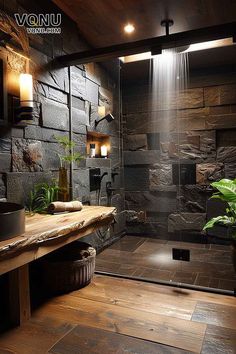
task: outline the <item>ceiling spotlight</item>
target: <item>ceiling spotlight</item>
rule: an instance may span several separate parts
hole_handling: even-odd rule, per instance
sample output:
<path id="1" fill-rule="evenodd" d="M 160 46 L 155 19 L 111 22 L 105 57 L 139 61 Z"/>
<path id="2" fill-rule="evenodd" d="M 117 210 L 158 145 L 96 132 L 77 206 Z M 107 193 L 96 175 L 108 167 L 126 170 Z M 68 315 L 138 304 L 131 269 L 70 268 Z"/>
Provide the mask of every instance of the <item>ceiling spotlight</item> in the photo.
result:
<path id="1" fill-rule="evenodd" d="M 129 34 L 133 32 L 134 32 L 135 28 L 134 25 L 133 25 L 129 23 L 128 24 L 124 26 L 124 31 Z"/>

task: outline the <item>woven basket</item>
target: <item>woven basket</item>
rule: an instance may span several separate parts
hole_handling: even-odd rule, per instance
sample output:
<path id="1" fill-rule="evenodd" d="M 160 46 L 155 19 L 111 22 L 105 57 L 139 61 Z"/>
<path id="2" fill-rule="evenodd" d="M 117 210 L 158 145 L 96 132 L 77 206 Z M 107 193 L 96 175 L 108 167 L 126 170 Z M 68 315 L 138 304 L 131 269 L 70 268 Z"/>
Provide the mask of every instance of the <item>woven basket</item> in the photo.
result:
<path id="1" fill-rule="evenodd" d="M 61 294 L 82 288 L 90 283 L 94 273 L 95 267 L 96 250 L 86 243 L 80 242 L 73 242 L 72 244 L 68 245 L 57 251 L 47 256 L 42 262 L 43 274 L 43 283 L 48 292 L 52 294 Z"/>

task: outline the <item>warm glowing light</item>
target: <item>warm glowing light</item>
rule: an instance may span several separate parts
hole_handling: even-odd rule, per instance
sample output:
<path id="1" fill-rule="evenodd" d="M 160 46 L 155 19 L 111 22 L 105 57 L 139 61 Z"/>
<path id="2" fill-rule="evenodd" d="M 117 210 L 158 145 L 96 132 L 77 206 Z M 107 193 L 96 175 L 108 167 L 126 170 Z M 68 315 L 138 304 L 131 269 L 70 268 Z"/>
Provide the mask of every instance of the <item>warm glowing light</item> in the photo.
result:
<path id="1" fill-rule="evenodd" d="M 233 44 L 233 39 L 231 38 L 226 38 L 224 39 L 216 40 L 199 43 L 191 44 L 187 50 L 184 52 L 190 52 L 197 51 L 214 48 L 227 46 Z"/>
<path id="2" fill-rule="evenodd" d="M 129 34 L 134 32 L 135 28 L 134 25 L 133 25 L 129 23 L 128 24 L 124 26 L 124 31 Z"/>
<path id="3" fill-rule="evenodd" d="M 106 114 L 106 107 L 104 106 L 98 106 L 98 114 L 102 119 Z"/>
<path id="4" fill-rule="evenodd" d="M 215 48 L 227 46 L 234 45 L 233 39 L 231 38 L 227 38 L 223 39 L 198 43 L 192 44 L 183 52 L 191 52 L 198 51 Z M 143 52 L 145 53 L 140 53 L 138 54 L 121 57 L 119 58 L 123 63 L 127 63 L 144 60 L 150 59 L 153 57 L 151 53 L 152 52 Z"/>
<path id="5" fill-rule="evenodd" d="M 146 60 L 152 58 L 151 52 L 143 52 L 145 53 L 134 54 L 136 55 L 131 55 L 123 57 L 118 58 L 124 63 L 128 63 L 137 61 Z"/>
<path id="6" fill-rule="evenodd" d="M 107 146 L 106 145 L 102 145 L 101 148 L 101 156 L 103 157 L 107 157 Z"/>
<path id="7" fill-rule="evenodd" d="M 23 107 L 33 107 L 33 82 L 32 75 L 28 74 L 20 74 L 20 105 Z"/>

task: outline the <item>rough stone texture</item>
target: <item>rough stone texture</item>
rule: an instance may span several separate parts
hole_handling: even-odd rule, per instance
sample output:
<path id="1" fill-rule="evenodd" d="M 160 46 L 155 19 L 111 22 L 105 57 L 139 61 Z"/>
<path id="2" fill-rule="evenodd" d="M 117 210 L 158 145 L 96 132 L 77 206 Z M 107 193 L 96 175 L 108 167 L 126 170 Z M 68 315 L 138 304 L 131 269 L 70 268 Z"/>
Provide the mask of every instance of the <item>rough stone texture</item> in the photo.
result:
<path id="1" fill-rule="evenodd" d="M 11 154 L 5 153 L 0 153 L 0 173 L 3 172 L 7 172 L 11 170 Z"/>
<path id="2" fill-rule="evenodd" d="M 86 99 L 86 79 L 82 70 L 78 68 L 73 66 L 71 69 L 71 79 L 72 91 L 72 95 L 84 99 Z"/>
<path id="3" fill-rule="evenodd" d="M 221 147 L 217 149 L 217 161 L 227 163 L 236 163 L 236 147 Z"/>
<path id="4" fill-rule="evenodd" d="M 64 104 L 68 104 L 68 95 L 65 93 L 59 90 L 49 86 L 37 81 L 34 81 L 34 92 L 36 96 L 36 99 L 43 102 L 42 97 Z"/>
<path id="5" fill-rule="evenodd" d="M 86 156 L 86 143 L 87 139 L 86 135 L 78 134 L 74 133 L 73 136 L 73 141 L 75 142 L 76 146 L 74 148 L 74 152 L 79 152 L 85 160 Z M 77 165 L 75 162 L 75 166 Z"/>
<path id="6" fill-rule="evenodd" d="M 0 174 L 0 198 L 5 198 L 6 196 L 6 189 L 5 180 L 5 176 L 2 174 Z"/>
<path id="7" fill-rule="evenodd" d="M 169 196 L 167 193 L 151 192 L 146 191 L 142 192 L 130 192 L 126 191 L 125 196 L 126 205 L 126 209 L 137 210 L 155 211 L 162 212 L 174 212 L 176 209 L 176 194 L 174 193 L 169 193 Z"/>
<path id="8" fill-rule="evenodd" d="M 101 106 L 105 106 L 106 110 L 106 113 L 112 113 L 113 111 L 113 95 L 111 91 L 106 89 L 105 88 L 100 86 L 99 89 L 99 105 Z"/>
<path id="9" fill-rule="evenodd" d="M 179 124 L 178 126 L 181 132 L 187 130 L 201 130 L 205 129 L 206 123 L 206 118 L 208 117 L 209 113 L 209 109 L 207 108 L 199 108 L 197 109 L 178 110 L 177 113 L 177 117 L 179 120 Z"/>
<path id="10" fill-rule="evenodd" d="M 28 127 L 11 126 L 11 111 L 9 115 L 9 123 L 7 127 L 1 127 L 0 132 L 0 198 L 5 197 L 5 189 L 2 179 L 2 173 L 7 172 L 7 192 L 9 200 L 24 203 L 27 199 L 30 191 L 35 183 L 49 181 L 54 177 L 58 178 L 59 159 L 58 154 L 64 153 L 56 141 L 54 136 L 69 136 L 69 109 L 68 104 L 69 94 L 69 71 L 68 67 L 52 70 L 50 63 L 53 58 L 65 54 L 88 49 L 79 32 L 76 24 L 64 14 L 62 24 L 62 35 L 49 36 L 31 35 L 30 41 L 29 55 L 31 59 L 29 65 L 29 71 L 34 77 L 34 95 L 35 105 L 34 120 Z M 99 239 L 101 247 L 112 242 L 125 228 L 125 215 L 121 211 L 124 198 L 122 189 L 123 177 L 121 166 L 121 157 L 120 146 L 118 137 L 121 132 L 118 98 L 119 88 L 115 81 L 104 67 L 99 64 L 92 63 L 71 68 L 72 88 L 72 98 L 73 138 L 77 145 L 75 152 L 79 151 L 82 155 L 86 155 L 86 144 L 87 126 L 92 122 L 88 130 L 95 131 L 95 121 L 98 117 L 96 111 L 99 104 L 105 105 L 107 110 L 113 113 L 115 120 L 112 124 L 105 121 L 100 124 L 96 131 L 111 135 L 111 149 L 110 160 L 103 160 L 100 173 L 107 172 L 107 176 L 102 180 L 101 203 L 106 205 L 108 201 L 106 193 L 106 182 L 111 181 L 115 191 L 111 201 L 119 210 L 117 217 L 118 223 Z M 74 164 L 74 177 L 75 195 L 85 203 L 96 202 L 89 190 L 89 177 L 85 159 L 79 164 Z M 25 60 L 3 47 L 3 54 L 6 58 L 8 74 L 13 74 L 13 80 L 8 84 L 9 95 L 19 96 L 17 85 L 11 85 L 15 77 L 22 72 L 26 72 Z M 11 15 L 18 12 L 25 13 L 32 13 L 32 7 L 29 1 L 16 1 L 4 4 L 4 12 L 8 7 L 11 11 Z M 46 5 L 39 2 L 34 7 L 35 13 L 43 13 Z M 55 13 L 58 9 L 52 2 L 48 2 L 46 7 L 49 13 Z M 119 173 L 114 182 L 111 177 L 111 170 L 113 166 Z M 23 172 L 12 172 L 12 165 L 14 170 Z"/>
<path id="11" fill-rule="evenodd" d="M 145 214 L 147 214 L 143 211 L 127 210 L 126 213 L 126 219 L 127 223 L 142 223 L 144 222 L 146 217 Z"/>
<path id="12" fill-rule="evenodd" d="M 231 179 L 235 179 L 236 177 L 236 163 L 231 163 L 233 164 L 227 163 L 225 163 L 225 178 Z"/>
<path id="13" fill-rule="evenodd" d="M 90 200 L 90 195 L 89 176 L 89 170 L 87 169 L 80 169 L 75 171 L 74 172 L 73 178 L 74 186 L 74 198 L 77 199 L 78 199 L 83 202 Z"/>
<path id="14" fill-rule="evenodd" d="M 68 92 L 69 90 L 68 70 L 68 68 L 61 68 L 63 69 L 49 70 L 51 71 L 42 70 L 40 71 L 36 70 L 34 74 L 34 78 L 43 83 L 53 87 L 54 88 L 60 90 L 64 92 Z"/>
<path id="15" fill-rule="evenodd" d="M 58 143 L 42 142 L 42 169 L 43 171 L 47 171 L 51 170 L 51 171 L 55 170 L 59 170 L 60 165 L 60 161 L 59 156 L 61 153 L 62 155 L 64 154 L 64 150 L 60 147 Z"/>
<path id="16" fill-rule="evenodd" d="M 43 156 L 42 145 L 41 141 L 12 138 L 12 170 L 15 172 L 22 172 L 26 171 L 37 172 L 43 170 L 42 163 Z"/>
<path id="17" fill-rule="evenodd" d="M 172 177 L 172 165 L 164 164 L 155 164 L 149 171 L 149 178 L 150 186 L 150 190 L 155 190 L 161 186 L 159 185 L 171 185 L 173 184 Z"/>
<path id="18" fill-rule="evenodd" d="M 181 211 L 187 212 L 198 213 L 202 213 L 206 212 L 206 209 L 207 201 L 210 197 L 212 193 L 212 189 L 208 186 L 198 185 L 184 185 L 186 186 L 181 186 L 179 190 L 178 191 L 178 195 L 179 207 Z"/>
<path id="19" fill-rule="evenodd" d="M 86 167 L 92 168 L 95 167 L 101 168 L 102 167 L 106 167 L 110 168 L 111 166 L 111 161 L 110 159 L 100 158 L 86 158 Z"/>
<path id="20" fill-rule="evenodd" d="M 236 84 L 231 84 L 233 85 L 223 85 L 208 87 L 204 88 L 204 97 L 205 105 L 208 106 L 215 106 L 220 105 L 235 104 L 236 102 Z"/>
<path id="21" fill-rule="evenodd" d="M 147 135 L 145 134 L 137 134 L 133 135 L 125 135 L 124 138 L 124 150 L 135 151 L 142 150 L 146 150 L 147 148 Z"/>
<path id="22" fill-rule="evenodd" d="M 43 183 L 45 182 L 50 183 L 55 176 L 50 172 L 36 172 L 38 173 L 26 172 L 22 173 L 16 172 L 11 173 L 7 173 L 6 176 L 7 195 L 7 199 L 9 202 L 13 202 L 21 204 L 26 204 L 27 205 L 29 201 L 30 193 L 33 189 L 36 184 Z"/>
<path id="23" fill-rule="evenodd" d="M 0 153 L 10 153 L 11 151 L 11 139 L 7 138 L 0 138 Z"/>
<path id="24" fill-rule="evenodd" d="M 185 91 L 181 91 L 177 97 L 175 93 L 170 94 L 170 106 L 166 107 L 164 105 L 166 92 L 159 93 L 158 101 L 152 102 L 152 96 L 148 87 L 141 86 L 143 87 L 141 92 L 136 91 L 141 87 L 132 87 L 132 92 L 128 93 L 125 89 L 123 99 L 124 103 L 124 107 L 123 111 L 125 114 L 130 113 L 134 113 L 148 111 L 152 106 L 152 110 L 156 111 L 162 107 L 162 109 L 183 109 L 192 108 L 203 107 L 203 88 L 197 88 L 189 89 Z"/>
<path id="25" fill-rule="evenodd" d="M 221 115 L 217 115 L 209 116 L 206 120 L 206 129 L 221 129 L 232 128 L 236 128 L 236 115 L 234 112 L 233 114 Z"/>
<path id="26" fill-rule="evenodd" d="M 123 113 L 125 140 L 125 149 L 130 150 L 125 153 L 125 169 L 141 167 L 141 164 L 149 164 L 150 176 L 149 193 L 146 189 L 145 180 L 131 183 L 132 191 L 126 191 L 126 208 L 133 210 L 146 210 L 153 213 L 158 210 L 159 204 L 164 205 L 172 202 L 173 195 L 177 196 L 177 207 L 179 212 L 185 212 L 177 215 L 176 232 L 180 229 L 178 223 L 186 223 L 186 227 L 199 233 L 201 229 L 196 221 L 195 213 L 205 214 L 207 201 L 212 192 L 209 185 L 212 181 L 224 178 L 236 178 L 236 107 L 235 80 L 217 72 L 212 81 L 212 75 L 190 76 L 190 84 L 191 89 L 181 93 L 177 103 L 174 93 L 171 98 L 171 105 L 164 108 L 162 102 L 157 101 L 153 104 L 149 86 L 142 83 L 123 88 Z M 152 233 L 156 238 L 160 231 L 155 220 L 148 217 L 144 228 L 134 222 L 128 226 L 128 232 L 144 232 Z M 156 136 L 155 143 L 155 150 L 161 152 L 150 158 L 149 151 L 154 149 L 154 145 L 150 143 L 150 136 Z M 134 146 L 128 146 L 130 137 L 138 137 L 138 143 L 134 140 Z M 140 143 L 147 135 L 147 149 Z M 154 191 L 158 195 L 157 202 L 151 192 Z M 170 211 L 165 210 L 167 218 Z M 131 152 L 140 149 L 144 151 Z M 172 230 L 176 227 L 173 222 Z M 162 200 L 163 195 L 167 200 Z M 160 111 L 160 107 L 166 109 Z M 142 192 L 142 182 L 144 191 Z"/>
<path id="27" fill-rule="evenodd" d="M 96 104 L 96 106 L 99 102 L 98 90 L 99 86 L 97 84 L 92 81 L 88 80 L 86 80 L 86 99 L 92 103 Z"/>
<path id="28" fill-rule="evenodd" d="M 125 180 L 124 186 L 127 191 L 140 191 L 149 190 L 149 172 L 148 167 L 140 167 L 136 166 L 132 167 L 130 166 L 126 168 L 125 167 L 124 176 L 124 182 Z"/>
<path id="29" fill-rule="evenodd" d="M 69 129 L 69 111 L 67 106 L 56 102 L 51 100 L 45 99 L 45 101 L 42 105 L 42 118 L 43 126 L 46 127 L 53 128 L 59 130 L 64 130 L 68 131 Z"/>
<path id="30" fill-rule="evenodd" d="M 125 127 L 125 133 L 129 134 L 157 133 L 163 131 L 177 131 L 176 115 L 176 111 L 170 111 L 172 112 L 164 111 L 159 112 L 143 112 L 134 114 L 132 113 L 124 116 L 126 122 Z"/>
<path id="31" fill-rule="evenodd" d="M 204 213 L 182 213 L 176 214 L 178 213 L 174 214 L 170 214 L 168 218 L 168 232 L 183 231 L 201 231 L 206 221 L 206 214 Z"/>
<path id="32" fill-rule="evenodd" d="M 160 154 L 160 151 L 150 150 L 146 151 L 134 151 L 132 152 L 128 151 L 124 151 L 124 164 L 127 165 L 146 165 L 155 163 L 159 158 Z"/>
<path id="33" fill-rule="evenodd" d="M 43 141 L 50 142 L 56 142 L 56 141 L 55 137 L 60 136 L 69 136 L 68 132 L 64 132 L 59 130 L 44 128 L 42 127 L 29 125 L 25 128 L 25 132 L 24 135 L 25 139 L 30 139 Z"/>
<path id="34" fill-rule="evenodd" d="M 224 178 L 225 173 L 224 172 L 224 164 L 222 163 L 207 163 L 203 164 L 197 164 L 196 167 L 196 180 L 197 184 L 199 184 L 206 185 Z"/>
<path id="35" fill-rule="evenodd" d="M 208 131 L 197 131 L 199 132 L 193 131 L 187 132 L 180 136 L 179 154 L 181 158 L 186 159 L 184 158 L 196 160 L 194 161 L 199 162 L 205 161 L 208 162 L 214 161 L 216 157 L 216 138 L 215 131 L 210 130 Z"/>
<path id="36" fill-rule="evenodd" d="M 216 155 L 216 144 L 215 131 L 210 130 L 208 131 L 188 131 L 179 133 L 160 133 L 161 158 L 162 162 L 169 162 L 177 160 L 180 158 L 184 160 L 192 160 L 196 162 L 211 162 L 215 161 Z"/>

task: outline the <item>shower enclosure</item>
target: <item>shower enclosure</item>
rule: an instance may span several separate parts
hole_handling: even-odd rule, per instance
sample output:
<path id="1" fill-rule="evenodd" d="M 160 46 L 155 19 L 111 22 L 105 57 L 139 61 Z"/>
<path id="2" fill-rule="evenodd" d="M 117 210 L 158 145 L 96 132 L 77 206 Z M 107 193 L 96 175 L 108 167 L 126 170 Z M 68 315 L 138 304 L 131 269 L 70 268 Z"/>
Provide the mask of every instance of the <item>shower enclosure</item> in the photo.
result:
<path id="1" fill-rule="evenodd" d="M 179 286 L 196 287 L 232 293 L 236 286 L 236 277 L 232 261 L 232 252 L 227 231 L 224 227 L 217 227 L 206 234 L 201 231 L 208 218 L 221 214 L 224 210 L 224 204 L 209 199 L 212 194 L 211 182 L 226 178 L 235 178 L 236 140 L 231 128 L 233 117 L 233 96 L 234 68 L 217 63 L 216 57 L 220 50 L 208 51 L 211 60 L 205 63 L 204 53 L 193 53 L 189 54 L 175 50 L 166 50 L 152 59 L 128 63 L 120 65 L 122 125 L 126 224 L 126 235 L 101 253 L 97 260 L 97 271 L 105 272 Z"/>

